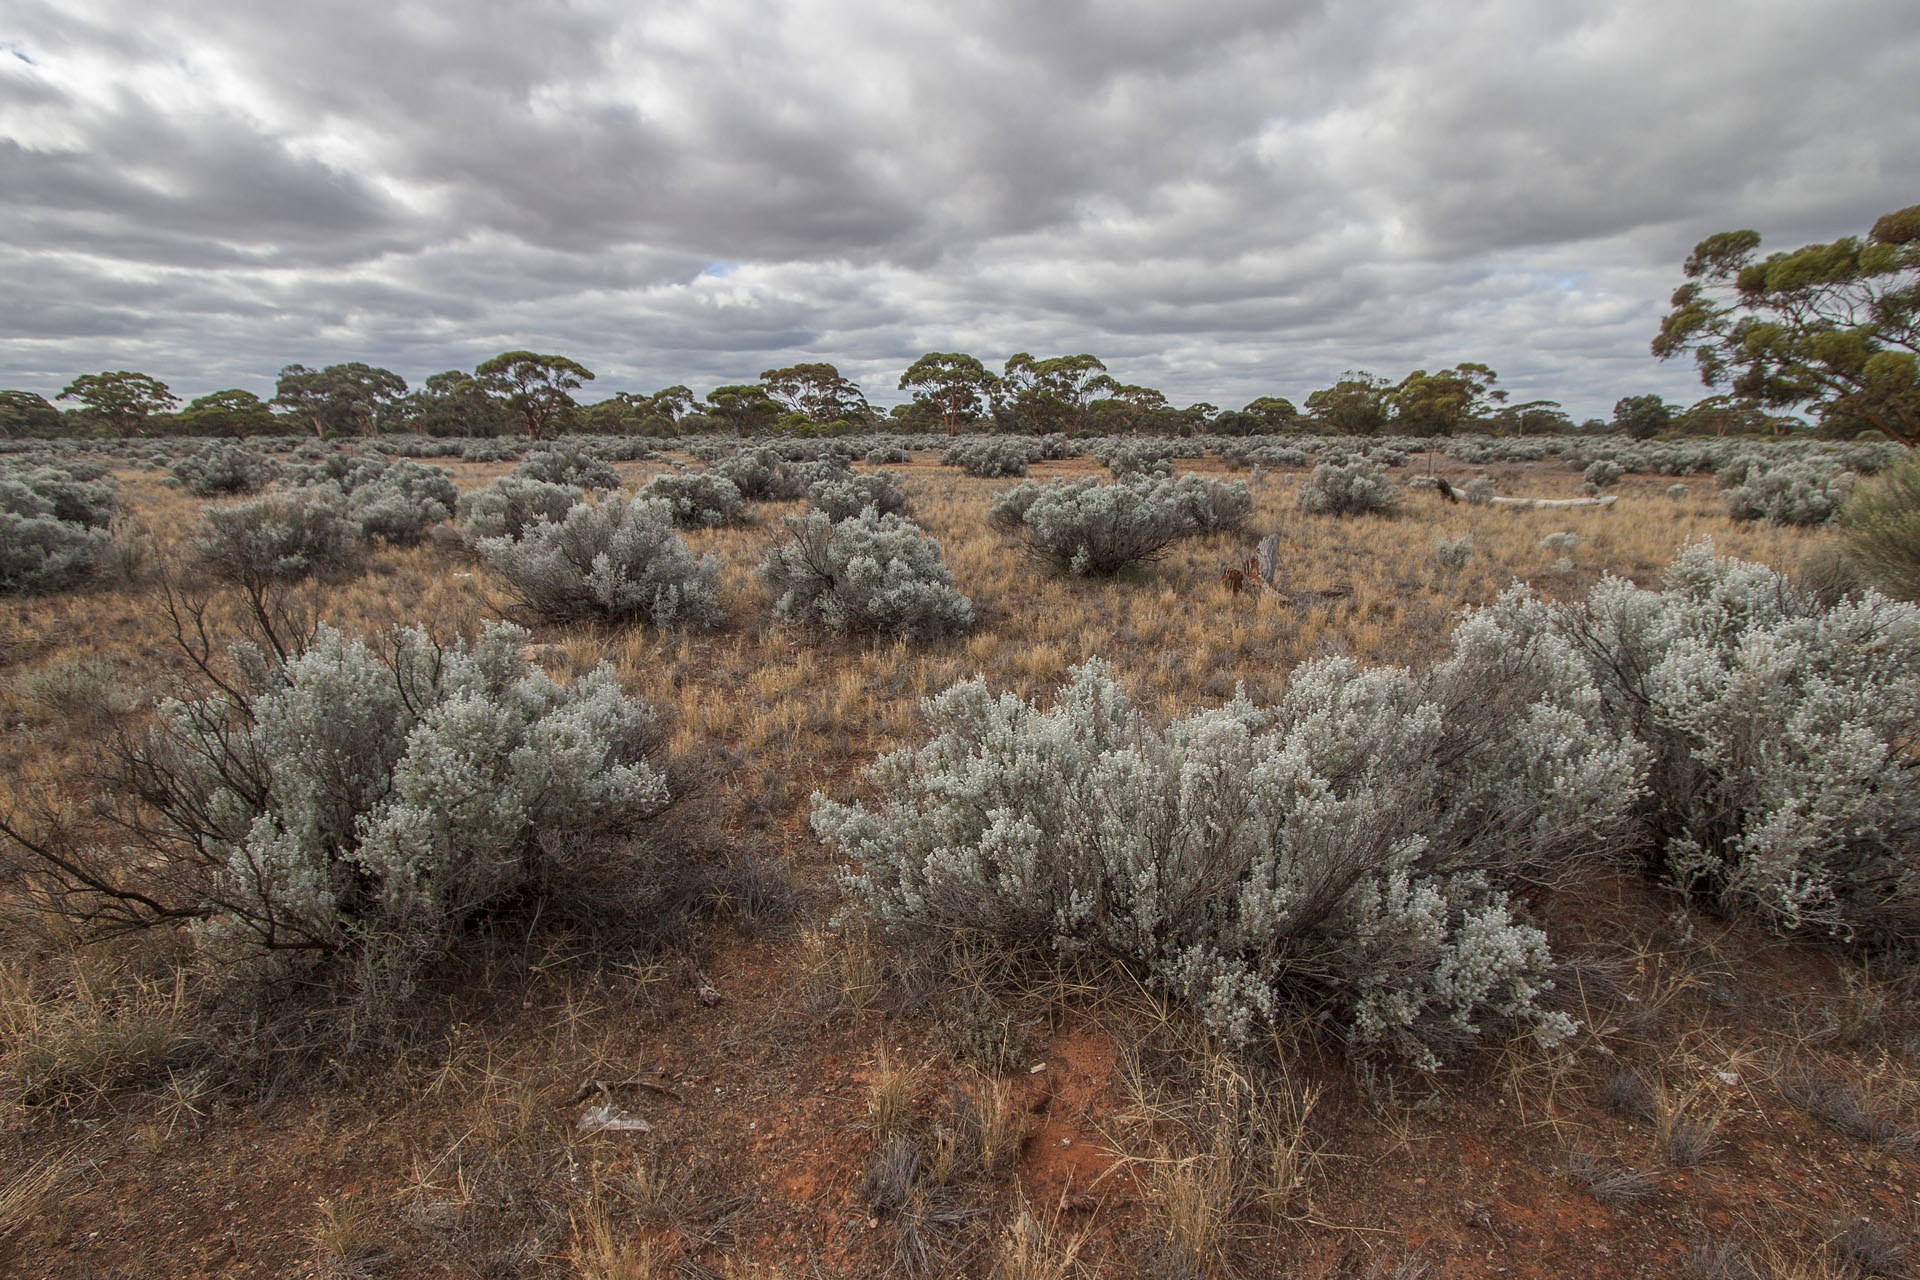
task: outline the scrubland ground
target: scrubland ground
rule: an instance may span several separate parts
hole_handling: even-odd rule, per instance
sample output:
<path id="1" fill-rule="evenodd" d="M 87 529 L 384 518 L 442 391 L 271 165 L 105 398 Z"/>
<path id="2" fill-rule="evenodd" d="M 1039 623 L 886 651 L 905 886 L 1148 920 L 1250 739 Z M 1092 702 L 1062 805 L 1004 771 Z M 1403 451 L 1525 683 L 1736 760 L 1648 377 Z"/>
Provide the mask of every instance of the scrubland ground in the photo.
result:
<path id="1" fill-rule="evenodd" d="M 1251 1049 L 1230 1053 L 1128 976 L 1093 964 L 1037 969 L 985 954 L 935 972 L 838 917 L 833 860 L 805 823 L 811 793 L 850 797 L 876 754 L 916 741 L 918 701 L 968 675 L 1043 701 L 1076 663 L 1101 655 L 1143 706 L 1168 719 L 1234 695 L 1273 700 L 1294 664 L 1323 653 L 1415 666 L 1439 652 L 1453 616 L 1523 578 L 1551 597 L 1579 597 L 1605 571 L 1649 584 L 1688 540 L 1790 571 L 1830 534 L 1732 523 L 1706 476 L 1675 498 L 1670 477 L 1627 477 L 1615 507 L 1534 510 L 1458 505 L 1415 491 L 1397 519 L 1303 516 L 1286 471 L 1255 478 L 1252 535 L 1281 534 L 1278 589 L 1231 593 L 1221 578 L 1252 550 L 1238 535 L 1185 541 L 1158 563 L 1107 582 L 1057 577 L 985 523 L 990 497 L 1013 482 L 970 479 L 925 457 L 895 469 L 980 622 L 968 638 L 932 647 L 814 640 L 778 627 L 752 572 L 796 504 L 761 504 L 758 525 L 688 534 L 693 550 L 720 558 L 727 627 L 706 635 L 589 626 L 535 627 L 534 659 L 561 679 L 605 662 L 667 719 L 666 752 L 696 776 L 721 865 L 693 918 L 660 948 L 606 948 L 590 928 L 531 915 L 493 918 L 380 1026 L 343 1034 L 270 1008 L 208 1010 L 183 959 L 190 940 L 151 933 L 83 948 L 55 916 L 6 924 L 0 1015 L 0 1273 L 27 1276 L 365 1276 L 796 1277 L 899 1274 L 1003 1276 L 1904 1276 L 1920 1219 L 1920 1023 L 1912 974 L 1853 961 L 1694 910 L 1627 871 L 1543 902 L 1577 1036 L 1548 1051 L 1527 1038 L 1479 1049 L 1435 1077 L 1347 1060 L 1307 1015 Z M 86 784 L 96 745 L 187 672 L 157 581 L 7 602 L 0 616 L 0 776 L 12 799 Z M 348 631 L 419 622 L 448 635 L 510 612 L 503 586 L 452 540 L 376 552 L 363 575 L 311 589 L 305 607 Z M 199 503 L 144 471 L 119 476 L 124 504 L 150 533 L 154 565 L 178 564 Z M 1547 464 L 1496 468 L 1504 493 L 1577 497 L 1579 475 Z M 1434 544 L 1472 536 L 1471 559 L 1447 568 Z M 463 489 L 507 468 L 452 463 Z M 1036 464 L 1035 478 L 1091 473 L 1076 461 Z M 628 491 L 662 467 L 624 464 Z"/>

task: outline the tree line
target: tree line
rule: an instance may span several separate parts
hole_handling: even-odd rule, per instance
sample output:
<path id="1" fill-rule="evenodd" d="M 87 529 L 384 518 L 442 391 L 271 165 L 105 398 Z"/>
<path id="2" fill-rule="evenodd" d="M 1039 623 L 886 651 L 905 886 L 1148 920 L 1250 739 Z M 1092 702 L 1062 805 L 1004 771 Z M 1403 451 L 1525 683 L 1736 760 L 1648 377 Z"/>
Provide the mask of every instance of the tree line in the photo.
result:
<path id="1" fill-rule="evenodd" d="M 1807 425 L 1789 412 L 1805 408 L 1829 437 L 1875 432 L 1912 446 L 1920 435 L 1920 204 L 1882 216 L 1864 239 L 1851 237 L 1755 259 L 1761 236 L 1750 230 L 1719 233 L 1695 246 L 1651 352 L 1662 361 L 1690 351 L 1712 395 L 1683 410 L 1652 394 L 1616 401 L 1611 419 L 1575 423 L 1554 400 L 1512 401 L 1490 366 L 1469 361 L 1432 372 L 1416 369 L 1396 382 L 1356 370 L 1295 403 L 1264 395 L 1233 411 L 1202 402 L 1176 408 L 1157 389 L 1120 382 L 1094 354 L 1009 356 L 997 374 L 970 353 L 928 352 L 903 371 L 897 387 L 913 397 L 882 415 L 832 363 L 804 363 L 764 371 L 757 382 L 718 386 L 701 398 L 681 384 L 646 395 L 623 392 L 583 405 L 573 395 L 596 375 L 568 356 L 509 350 L 466 371 L 434 373 L 416 390 L 390 370 L 359 363 L 282 368 L 271 401 L 231 388 L 181 404 L 162 381 L 131 370 L 82 375 L 55 397 L 77 405 L 67 413 L 34 392 L 0 390 L 0 435 L 229 436 L 308 431 L 320 437 L 405 432 L 442 436 L 524 435 L 537 441 L 561 432 L 663 436 L 715 431 L 739 436 L 867 431 L 1239 435 L 1309 432 L 1433 436 L 1472 432 L 1512 436 L 1610 430 L 1644 438 L 1671 431 L 1692 434 L 1783 434 Z"/>
<path id="2" fill-rule="evenodd" d="M 294 432 L 324 438 L 410 433 L 448 437 L 520 435 L 537 441 L 559 434 L 670 436 L 713 433 L 742 437 L 775 434 L 814 435 L 880 430 L 920 433 L 1265 435 L 1294 433 L 1444 435 L 1468 432 L 1515 435 L 1618 431 L 1644 437 L 1667 431 L 1720 434 L 1778 430 L 1781 421 L 1718 396 L 1684 411 L 1651 394 L 1622 398 L 1610 419 L 1577 424 L 1552 400 L 1510 403 L 1492 368 L 1469 362 L 1435 372 L 1416 370 L 1396 382 L 1358 370 L 1307 396 L 1302 407 L 1280 396 L 1260 396 L 1236 410 L 1201 402 L 1176 408 L 1158 389 L 1119 382 L 1098 357 L 1085 353 L 1044 358 L 1016 352 L 996 373 L 971 354 L 931 352 L 912 363 L 898 382 L 913 398 L 883 413 L 830 362 L 806 363 L 764 371 L 757 382 L 718 386 L 701 398 L 683 384 L 646 394 L 623 392 L 584 404 L 576 395 L 596 375 L 569 357 L 515 350 L 483 362 L 472 371 L 436 372 L 415 389 L 392 370 L 355 362 L 312 368 L 296 363 L 281 370 L 271 400 L 240 389 L 218 391 L 183 404 L 162 381 L 140 372 L 118 371 L 77 376 L 55 399 L 75 403 L 67 410 L 30 391 L 0 391 L 0 435 L 132 438 L 177 435 L 233 438 Z"/>

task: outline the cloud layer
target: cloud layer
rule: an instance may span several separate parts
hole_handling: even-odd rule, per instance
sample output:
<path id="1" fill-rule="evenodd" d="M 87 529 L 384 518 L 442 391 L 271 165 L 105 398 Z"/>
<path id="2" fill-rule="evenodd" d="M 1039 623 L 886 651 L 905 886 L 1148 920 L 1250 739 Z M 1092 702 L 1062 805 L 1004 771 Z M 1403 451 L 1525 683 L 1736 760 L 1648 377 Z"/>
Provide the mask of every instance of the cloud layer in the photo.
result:
<path id="1" fill-rule="evenodd" d="M 53 393 L 78 372 L 136 367 L 191 395 L 237 384 L 267 394 L 280 365 L 366 359 L 418 379 L 513 347 L 564 352 L 600 373 L 595 391 L 736 382 L 798 359 L 829 359 L 886 402 L 901 370 L 924 350 L 1100 354 L 1120 378 L 1229 407 L 1265 393 L 1299 397 L 1354 367 L 1393 376 L 1471 359 L 1493 365 L 1516 396 L 1560 398 L 1579 417 L 1646 390 L 1695 399 L 1692 372 L 1645 354 L 1683 256 L 1706 233 L 1751 225 L 1777 248 L 1864 231 L 1878 214 L 1919 201 L 1920 143 L 1911 88 L 1920 32 L 1901 0 L 1535 3 L 1531 0 L 1329 0 L 1315 5 L 1223 0 L 1197 15 L 1163 0 L 935 3 L 724 0 L 334 1 L 290 7 L 173 0 L 158 13 L 122 0 L 17 0 L 0 40 L 0 385 Z"/>

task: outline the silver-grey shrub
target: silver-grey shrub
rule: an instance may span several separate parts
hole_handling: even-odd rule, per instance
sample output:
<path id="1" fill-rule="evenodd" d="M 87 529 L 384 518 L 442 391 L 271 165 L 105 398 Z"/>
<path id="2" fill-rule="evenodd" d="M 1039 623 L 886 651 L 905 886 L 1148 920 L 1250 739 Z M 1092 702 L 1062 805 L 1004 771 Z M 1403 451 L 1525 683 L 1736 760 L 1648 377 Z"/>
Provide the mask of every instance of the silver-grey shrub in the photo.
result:
<path id="1" fill-rule="evenodd" d="M 255 493 L 263 489 L 277 477 L 280 466 L 264 454 L 235 444 L 215 442 L 207 445 L 177 460 L 171 467 L 172 475 L 194 495 L 202 498 Z"/>
<path id="2" fill-rule="evenodd" d="M 1604 488 L 1618 484 L 1625 474 L 1625 470 L 1619 462 L 1608 459 L 1596 459 L 1585 468 L 1582 474 L 1584 482 L 1597 488 Z"/>
<path id="3" fill-rule="evenodd" d="M 84 479 L 61 467 L 26 466 L 0 469 L 0 594 L 48 592 L 72 587 L 95 573 L 114 544 L 108 528 L 117 509 L 115 485 L 110 478 Z"/>
<path id="4" fill-rule="evenodd" d="M 458 492 L 447 470 L 404 459 L 392 463 L 359 481 L 347 494 L 348 512 L 360 527 L 363 536 L 377 538 L 395 545 L 417 544 L 430 529 L 450 518 L 458 504 Z"/>
<path id="5" fill-rule="evenodd" d="M 1092 448 L 1092 456 L 1104 465 L 1116 479 L 1126 479 L 1138 476 L 1171 477 L 1173 473 L 1171 445 L 1167 443 L 1108 437 Z"/>
<path id="6" fill-rule="evenodd" d="M 1572 1029 L 1567 1018 L 1544 1007 L 1550 959 L 1546 936 L 1517 917 L 1505 886 L 1606 856 L 1617 848 L 1635 792 L 1638 754 L 1600 731 L 1598 696 L 1566 646 L 1546 643 L 1522 652 L 1494 645 L 1477 625 L 1429 681 L 1331 658 L 1300 668 L 1281 707 L 1263 711 L 1242 698 L 1159 728 L 1138 711 L 1098 660 L 1078 669 L 1047 711 L 970 680 L 926 701 L 931 740 L 883 757 L 872 769 L 874 805 L 814 798 L 814 830 L 851 861 L 844 880 L 880 922 L 901 939 L 927 941 L 976 935 L 1018 952 L 1104 952 L 1135 966 L 1229 1037 L 1242 1040 L 1294 1000 L 1332 1010 L 1357 1049 L 1389 1049 L 1428 1065 L 1493 1022 L 1517 1022 L 1552 1042 Z"/>
<path id="7" fill-rule="evenodd" d="M 1301 510 L 1314 514 L 1346 515 L 1357 514 L 1394 514 L 1398 508 L 1401 492 L 1378 465 L 1363 460 L 1348 463 L 1324 462 L 1316 466 L 1310 477 L 1297 491 Z"/>
<path id="8" fill-rule="evenodd" d="M 349 514 L 345 497 L 335 485 L 319 485 L 269 493 L 253 499 L 204 507 L 188 544 L 196 564 L 215 577 L 257 591 L 272 583 L 294 581 L 345 567 L 353 558 L 360 527 Z"/>
<path id="9" fill-rule="evenodd" d="M 516 466 L 512 474 L 522 478 L 589 489 L 612 490 L 620 486 L 619 474 L 612 465 L 601 458 L 577 446 L 544 448 L 530 453 Z"/>
<path id="10" fill-rule="evenodd" d="M 1253 496 L 1246 481 L 1230 481 L 1188 473 L 1168 482 L 1170 498 L 1190 533 L 1201 534 L 1242 531 L 1251 517 Z"/>
<path id="11" fill-rule="evenodd" d="M 390 982 L 416 959 L 433 955 L 470 916 L 543 879 L 541 835 L 594 830 L 654 815 L 669 802 L 666 779 L 647 759 L 655 722 L 647 706 L 627 696 L 605 666 L 563 687 L 521 658 L 527 632 L 492 623 L 473 642 L 439 643 L 417 628 L 396 630 L 373 646 L 322 625 L 303 653 L 214 699 L 163 702 L 157 727 L 127 760 L 127 788 L 157 810 L 130 825 L 148 837 L 165 868 L 159 895 L 194 917 L 204 939 L 243 966 L 270 973 L 277 955 L 379 953 Z"/>
<path id="12" fill-rule="evenodd" d="M 723 619 L 718 600 L 718 562 L 710 556 L 697 560 L 675 531 L 672 510 L 666 502 L 610 496 L 597 505 L 577 504 L 558 522 L 539 521 L 527 527 L 520 538 L 482 538 L 475 547 L 487 565 L 501 575 L 519 602 L 540 617 L 554 620 L 591 618 L 694 629 L 715 626 Z"/>
<path id="13" fill-rule="evenodd" d="M 457 514 L 462 527 L 462 537 L 470 548 L 483 539 L 500 537 L 519 538 L 528 526 L 542 519 L 555 522 L 562 520 L 573 507 L 583 501 L 584 491 L 578 487 L 507 475 L 477 490 L 460 495 L 457 502 Z"/>
<path id="14" fill-rule="evenodd" d="M 1821 525 L 1835 521 L 1856 480 L 1856 473 L 1815 462 L 1787 462 L 1767 468 L 1756 464 L 1746 468 L 1740 482 L 1724 489 L 1722 496 L 1732 517 L 1741 520 L 1760 520 L 1772 525 Z"/>
<path id="15" fill-rule="evenodd" d="M 708 528 L 737 523 L 747 518 L 748 506 L 739 489 L 733 482 L 709 470 L 680 474 L 663 474 L 655 477 L 641 488 L 639 495 L 643 499 L 665 501 L 670 505 L 676 526 L 682 528 Z"/>
<path id="16" fill-rule="evenodd" d="M 941 458 L 942 464 L 961 468 L 969 475 L 984 478 L 994 478 L 1026 475 L 1033 456 L 1032 448 L 1026 441 L 1006 438 L 973 437 L 957 441 L 946 449 Z"/>
<path id="17" fill-rule="evenodd" d="M 1152 560 L 1190 530 L 1186 519 L 1172 496 L 1170 484 L 1126 483 L 1103 485 L 1091 477 L 1079 480 L 1058 480 L 1041 486 L 1024 486 L 998 500 L 990 511 L 990 519 L 1005 523 L 1016 509 L 1020 512 L 1018 527 L 1025 537 L 1031 554 L 1074 576 L 1110 576 L 1131 565 Z"/>
<path id="18" fill-rule="evenodd" d="M 761 582 L 774 594 L 774 613 L 787 625 L 850 635 L 880 634 L 927 641 L 965 632 L 974 624 L 971 601 L 956 590 L 941 557 L 940 545 L 911 521 L 897 514 L 882 514 L 871 506 L 838 522 L 818 511 L 785 520 L 791 539 L 771 550 L 756 572 Z"/>
<path id="19" fill-rule="evenodd" d="M 1615 735 L 1646 744 L 1650 761 L 1639 819 L 1659 874 L 1705 900 L 1756 914 L 1783 932 L 1815 933 L 1874 945 L 1920 939 L 1920 771 L 1912 767 L 1913 744 L 1920 739 L 1920 608 L 1866 592 L 1826 607 L 1767 567 L 1715 558 L 1710 543 L 1683 550 L 1655 591 L 1610 576 L 1595 586 L 1584 604 L 1497 606 L 1486 621 L 1519 648 L 1548 637 L 1575 646 L 1600 691 Z"/>
<path id="20" fill-rule="evenodd" d="M 899 485 L 897 476 L 887 470 L 865 475 L 850 474 L 839 478 L 819 481 L 808 487 L 809 506 L 836 522 L 855 516 L 870 506 L 883 515 L 904 513 L 909 500 Z"/>

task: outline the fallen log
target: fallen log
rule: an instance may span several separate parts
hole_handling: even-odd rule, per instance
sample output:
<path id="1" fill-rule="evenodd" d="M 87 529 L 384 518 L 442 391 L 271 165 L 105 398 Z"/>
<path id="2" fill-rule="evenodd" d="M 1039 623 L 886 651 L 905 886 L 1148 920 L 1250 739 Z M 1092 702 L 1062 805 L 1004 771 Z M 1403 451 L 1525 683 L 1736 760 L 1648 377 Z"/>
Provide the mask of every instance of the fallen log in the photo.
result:
<path id="1" fill-rule="evenodd" d="M 1604 507 L 1615 504 L 1618 495 L 1561 499 L 1535 498 L 1494 497 L 1489 501 L 1495 505 L 1518 507 L 1524 509 L 1549 508 Z"/>

